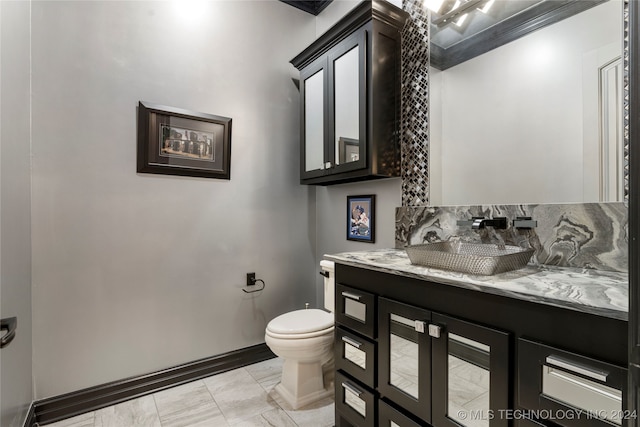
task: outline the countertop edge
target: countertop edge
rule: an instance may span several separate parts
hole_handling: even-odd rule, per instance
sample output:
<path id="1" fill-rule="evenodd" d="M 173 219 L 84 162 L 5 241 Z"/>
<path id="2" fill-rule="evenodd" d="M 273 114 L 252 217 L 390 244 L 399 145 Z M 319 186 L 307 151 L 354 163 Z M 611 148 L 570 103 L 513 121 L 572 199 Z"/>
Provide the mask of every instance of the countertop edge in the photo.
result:
<path id="1" fill-rule="evenodd" d="M 628 312 L 621 309 L 601 307 L 586 303 L 582 301 L 552 298 L 525 292 L 521 292 L 508 289 L 503 289 L 478 283 L 474 283 L 470 276 L 460 273 L 442 272 L 446 274 L 452 274 L 450 278 L 428 273 L 428 268 L 424 267 L 425 272 L 417 273 L 407 271 L 391 265 L 387 266 L 381 266 L 371 262 L 346 258 L 345 255 L 354 253 L 325 254 L 324 258 L 340 264 L 401 276 L 447 285 L 470 290 L 542 304 L 615 319 L 624 321 L 628 321 Z M 561 267 L 556 267 L 555 270 L 562 271 Z M 365 252 L 357 252 L 361 254 Z"/>

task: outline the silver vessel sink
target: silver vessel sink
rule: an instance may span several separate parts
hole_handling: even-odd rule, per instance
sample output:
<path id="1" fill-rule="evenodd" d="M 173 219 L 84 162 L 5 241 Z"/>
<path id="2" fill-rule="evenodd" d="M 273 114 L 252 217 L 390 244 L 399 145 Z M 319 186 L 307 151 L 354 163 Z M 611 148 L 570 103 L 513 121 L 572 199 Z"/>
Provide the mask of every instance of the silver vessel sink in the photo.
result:
<path id="1" fill-rule="evenodd" d="M 407 253 L 412 264 L 476 275 L 492 275 L 514 270 L 525 267 L 535 250 L 522 248 L 516 246 L 463 242 L 455 241 L 427 244 L 413 245 L 405 247 Z"/>

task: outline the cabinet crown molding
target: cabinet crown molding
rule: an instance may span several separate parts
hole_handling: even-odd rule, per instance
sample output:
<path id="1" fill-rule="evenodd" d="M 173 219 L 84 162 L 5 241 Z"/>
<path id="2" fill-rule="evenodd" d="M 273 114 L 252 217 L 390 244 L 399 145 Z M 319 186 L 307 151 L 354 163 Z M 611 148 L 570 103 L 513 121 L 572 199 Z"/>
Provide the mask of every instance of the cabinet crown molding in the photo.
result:
<path id="1" fill-rule="evenodd" d="M 386 1 L 377 0 L 363 2 L 351 11 L 332 27 L 320 36 L 315 41 L 289 62 L 299 70 L 303 68 L 325 53 L 334 46 L 358 28 L 372 19 L 378 20 L 394 27 L 401 31 L 409 18 L 409 14 L 396 6 Z"/>

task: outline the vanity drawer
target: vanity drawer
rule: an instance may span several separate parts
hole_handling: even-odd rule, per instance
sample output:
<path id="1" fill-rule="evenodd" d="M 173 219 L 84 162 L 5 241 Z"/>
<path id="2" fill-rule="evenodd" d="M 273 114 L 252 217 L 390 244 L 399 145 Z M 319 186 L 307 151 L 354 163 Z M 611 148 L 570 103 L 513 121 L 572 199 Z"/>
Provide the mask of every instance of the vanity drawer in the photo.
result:
<path id="1" fill-rule="evenodd" d="M 340 372 L 336 372 L 335 377 L 335 401 L 337 416 L 344 419 L 351 425 L 361 427 L 373 427 L 377 426 L 376 422 L 377 408 L 377 397 L 366 387 L 344 375 Z"/>
<path id="2" fill-rule="evenodd" d="M 627 378 L 627 369 L 591 358 L 521 338 L 518 342 L 518 397 L 520 406 L 543 414 L 549 414 L 553 419 L 548 420 L 544 419 L 538 421 L 547 421 L 566 426 L 602 426 L 623 425 L 630 417 L 624 410 L 625 391 Z"/>
<path id="3" fill-rule="evenodd" d="M 376 299 L 375 295 L 358 289 L 353 288 L 337 283 L 335 296 L 336 302 L 336 322 L 372 339 L 376 339 Z"/>
<path id="4" fill-rule="evenodd" d="M 430 426 L 427 423 L 410 417 L 394 408 L 392 405 L 381 399 L 378 403 L 379 417 L 379 426 L 418 427 Z"/>
<path id="5" fill-rule="evenodd" d="M 336 369 L 342 370 L 368 386 L 372 388 L 376 388 L 376 354 L 376 343 L 372 342 L 365 338 L 339 327 L 336 328 L 335 351 L 335 363 Z"/>

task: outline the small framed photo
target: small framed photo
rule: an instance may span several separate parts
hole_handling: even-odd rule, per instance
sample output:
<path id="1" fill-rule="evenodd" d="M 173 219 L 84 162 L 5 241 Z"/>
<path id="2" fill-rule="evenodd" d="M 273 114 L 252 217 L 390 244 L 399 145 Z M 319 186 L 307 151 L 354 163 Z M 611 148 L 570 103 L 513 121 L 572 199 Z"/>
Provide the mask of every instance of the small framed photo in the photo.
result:
<path id="1" fill-rule="evenodd" d="M 371 243 L 375 243 L 375 195 L 366 195 L 364 196 L 347 196 L 347 240 L 366 242 Z"/>
<path id="2" fill-rule="evenodd" d="M 232 119 L 226 117 L 194 112 L 172 107 L 163 106 L 140 101 L 138 108 L 138 139 L 137 172 L 224 179 L 230 180 L 231 128 Z"/>

